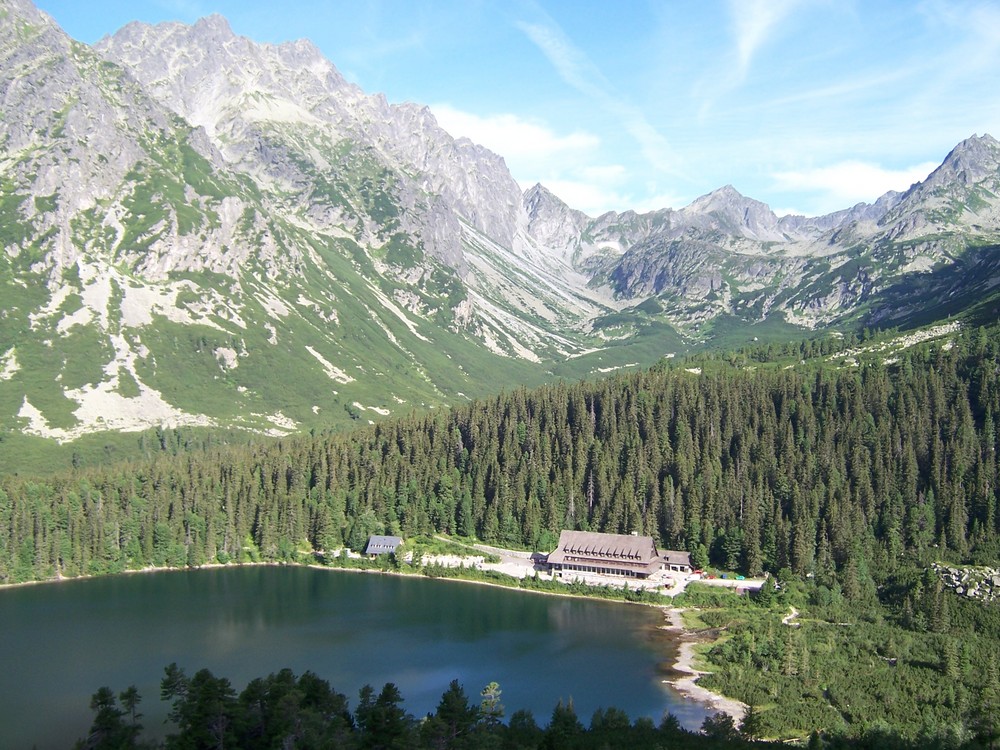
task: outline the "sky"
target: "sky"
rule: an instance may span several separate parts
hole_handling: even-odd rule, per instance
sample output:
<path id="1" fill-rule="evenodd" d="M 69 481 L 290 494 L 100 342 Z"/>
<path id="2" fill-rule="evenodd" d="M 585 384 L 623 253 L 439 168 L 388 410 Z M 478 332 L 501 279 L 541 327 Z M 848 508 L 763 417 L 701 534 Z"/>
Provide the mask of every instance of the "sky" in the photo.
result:
<path id="1" fill-rule="evenodd" d="M 35 0 L 73 38 L 90 44 L 133 20 L 191 22 L 216 12 L 227 18 L 234 32 L 260 42 L 279 43 L 308 37 L 347 78 L 369 93 L 383 93 L 390 101 L 426 104 L 449 133 L 470 138 L 501 155 L 523 189 L 540 182 L 570 205 L 594 217 L 606 211 L 674 209 L 727 184 L 781 213 L 819 215 L 876 199 L 888 190 L 903 190 L 926 177 L 960 141 L 974 134 L 1000 135 L 1000 1 L 963 0 L 357 0 Z"/>

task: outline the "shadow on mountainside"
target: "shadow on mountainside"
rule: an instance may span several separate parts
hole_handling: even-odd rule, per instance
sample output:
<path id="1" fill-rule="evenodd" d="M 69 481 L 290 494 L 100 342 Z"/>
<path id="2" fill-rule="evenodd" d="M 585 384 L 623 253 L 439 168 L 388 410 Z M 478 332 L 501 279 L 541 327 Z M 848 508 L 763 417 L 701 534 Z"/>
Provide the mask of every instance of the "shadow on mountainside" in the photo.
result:
<path id="1" fill-rule="evenodd" d="M 966 317 L 971 325 L 980 325 L 995 321 L 1000 315 L 1000 245 L 987 245 L 969 248 L 951 264 L 926 272 L 912 272 L 870 298 L 865 324 L 908 329 L 931 324 L 952 317 Z"/>

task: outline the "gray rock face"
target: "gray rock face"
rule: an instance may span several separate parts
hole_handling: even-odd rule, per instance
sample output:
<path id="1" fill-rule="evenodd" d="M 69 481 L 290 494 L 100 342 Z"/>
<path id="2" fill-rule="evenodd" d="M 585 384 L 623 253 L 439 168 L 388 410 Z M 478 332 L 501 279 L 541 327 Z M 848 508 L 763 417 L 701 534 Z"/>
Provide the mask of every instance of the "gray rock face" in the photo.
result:
<path id="1" fill-rule="evenodd" d="M 575 259 L 579 262 L 585 262 L 585 258 L 578 255 L 583 248 L 582 235 L 590 220 L 581 212 L 572 209 L 539 183 L 524 192 L 523 204 L 527 217 L 527 234 L 542 245 L 565 258 Z"/>
<path id="2" fill-rule="evenodd" d="M 135 77 L 135 96 L 146 94 L 196 128 L 190 140 L 215 167 L 251 176 L 270 198 L 269 207 L 323 232 L 347 231 L 364 245 L 382 246 L 396 233 L 454 270 L 479 293 L 496 284 L 497 261 L 545 279 L 555 277 L 579 286 L 562 290 L 570 296 L 606 285 L 623 306 L 657 295 L 671 323 L 692 334 L 716 314 L 731 314 L 751 320 L 777 314 L 809 327 L 831 323 L 852 313 L 905 273 L 923 272 L 948 262 L 968 242 L 967 218 L 994 236 L 1000 217 L 993 191 L 997 186 L 998 143 L 987 135 L 962 142 L 928 180 L 902 195 L 896 193 L 824 217 L 777 217 L 766 205 L 725 186 L 680 209 L 586 217 L 538 185 L 522 194 L 498 155 L 442 131 L 429 109 L 412 104 L 394 105 L 347 82 L 308 40 L 268 46 L 235 35 L 221 16 L 211 16 L 192 25 L 132 23 L 97 45 L 99 53 Z M 232 274 L 239 257 L 210 251 L 197 263 L 161 249 L 143 263 L 147 272 L 205 268 Z M 501 255 L 470 262 L 468 230 L 477 233 Z M 857 256 L 861 246 L 864 268 L 845 276 L 836 270 Z M 223 231 L 213 244 L 232 247 L 235 238 Z M 281 252 L 272 247 L 261 251 L 279 265 Z M 99 170 L 93 169 L 75 184 L 89 184 Z M 100 142 L 94 154 L 116 149 L 114 144 Z M 574 314 L 591 315 L 598 309 L 586 304 Z M 484 275 L 469 272 L 484 263 L 492 269 Z M 126 149 L 118 163 L 127 169 L 131 160 Z M 355 195 L 342 186 L 352 181 Z"/>
<path id="3" fill-rule="evenodd" d="M 63 268 L 73 264 L 80 251 L 69 222 L 81 211 L 92 211 L 101 201 L 114 199 L 126 174 L 146 155 L 141 139 L 152 129 L 167 134 L 174 127 L 167 112 L 156 106 L 130 76 L 118 66 L 104 66 L 88 48 L 72 41 L 49 18 L 21 0 L 4 11 L 10 15 L 0 25 L 0 98 L 6 116 L 0 119 L 3 175 L 10 193 L 23 197 L 15 214 L 4 219 L 27 228 L 19 243 L 10 243 L 4 248 L 9 256 L 21 254 L 25 242 L 37 237 L 42 253 L 36 267 Z"/>
<path id="4" fill-rule="evenodd" d="M 392 173 L 391 198 L 399 205 L 401 229 L 417 236 L 431 254 L 464 274 L 466 270 L 459 221 L 464 221 L 507 248 L 513 243 L 521 192 L 500 157 L 468 141 L 455 140 L 440 128 L 429 109 L 411 104 L 391 105 L 380 95 L 369 96 L 345 80 L 308 40 L 278 45 L 258 44 L 233 34 L 223 17 L 213 16 L 191 25 L 132 23 L 96 46 L 102 55 L 127 67 L 162 103 L 205 132 L 232 165 L 275 186 L 302 185 L 307 191 L 317 176 L 331 183 L 343 178 L 344 164 L 328 160 L 327 153 L 348 143 L 368 152 L 373 162 Z M 310 217 L 322 226 L 341 219 L 336 213 L 325 217 L 314 212 Z"/>

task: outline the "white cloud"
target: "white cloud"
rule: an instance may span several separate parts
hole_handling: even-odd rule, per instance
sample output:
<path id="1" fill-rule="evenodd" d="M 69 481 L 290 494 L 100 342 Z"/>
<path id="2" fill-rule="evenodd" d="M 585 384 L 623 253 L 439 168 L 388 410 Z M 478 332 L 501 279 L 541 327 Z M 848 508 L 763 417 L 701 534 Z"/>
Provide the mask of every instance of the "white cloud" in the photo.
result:
<path id="1" fill-rule="evenodd" d="M 543 122 L 511 113 L 482 116 L 460 110 L 449 104 L 438 104 L 430 107 L 440 125 L 454 137 L 465 137 L 492 150 L 505 159 L 515 179 L 524 187 L 540 182 L 570 206 L 591 216 L 596 216 L 611 210 L 620 211 L 629 210 L 646 211 L 679 205 L 675 195 L 657 195 L 655 187 L 649 187 L 646 195 L 634 195 L 635 177 L 621 164 L 593 164 L 602 141 L 592 133 L 580 130 L 560 134 Z"/>
<path id="2" fill-rule="evenodd" d="M 617 165 L 589 168 L 571 176 L 541 180 L 542 184 L 572 208 L 579 210 L 594 218 L 609 211 L 623 212 L 630 209 L 639 213 L 680 206 L 683 200 L 674 194 L 657 193 L 653 187 L 648 188 L 645 194 L 637 195 L 627 190 L 630 185 L 627 170 Z"/>
<path id="3" fill-rule="evenodd" d="M 601 144 L 597 135 L 578 130 L 568 134 L 558 134 L 543 123 L 510 113 L 482 116 L 462 111 L 446 104 L 439 104 L 430 107 L 440 125 L 454 137 L 465 137 L 478 144 L 485 146 L 512 163 L 522 158 L 545 158 L 570 152 L 592 151 Z"/>
<path id="4" fill-rule="evenodd" d="M 623 211 L 629 204 L 629 199 L 621 194 L 611 186 L 601 182 L 575 179 L 552 179 L 541 182 L 543 185 L 572 208 L 576 209 L 592 217 L 598 216 L 610 210 Z"/>
<path id="5" fill-rule="evenodd" d="M 536 24 L 522 23 L 518 26 L 544 54 L 553 65 L 561 77 L 569 84 L 583 93 L 596 98 L 602 97 L 604 93 L 603 77 L 594 65 L 587 59 L 585 55 L 570 42 L 558 27 L 553 24 Z"/>
<path id="6" fill-rule="evenodd" d="M 914 183 L 923 180 L 939 165 L 935 162 L 926 162 L 902 169 L 886 169 L 876 164 L 850 160 L 823 167 L 775 173 L 776 189 L 785 191 L 820 193 L 820 203 L 834 206 L 830 211 L 845 208 L 860 202 L 871 202 L 890 190 L 905 191 Z"/>

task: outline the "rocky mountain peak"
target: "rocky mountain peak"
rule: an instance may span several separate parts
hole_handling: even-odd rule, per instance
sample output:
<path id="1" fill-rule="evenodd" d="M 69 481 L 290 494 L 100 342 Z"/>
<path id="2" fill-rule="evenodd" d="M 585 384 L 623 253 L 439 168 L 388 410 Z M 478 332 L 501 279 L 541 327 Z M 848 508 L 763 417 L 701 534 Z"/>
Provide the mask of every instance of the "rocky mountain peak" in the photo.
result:
<path id="1" fill-rule="evenodd" d="M 784 236 L 778 226 L 778 220 L 776 216 L 766 204 L 743 195 L 731 185 L 726 185 L 694 201 L 680 212 L 685 218 L 699 226 L 708 221 L 716 223 L 721 230 L 757 240 L 781 240 Z"/>
<path id="2" fill-rule="evenodd" d="M 189 25 L 178 23 L 149 24 L 134 22 L 99 42 L 96 48 L 104 56 L 126 66 L 168 106 L 194 125 L 203 127 L 211 134 L 235 117 L 251 119 L 309 120 L 316 108 L 330 108 L 330 95 L 332 91 L 350 101 L 363 96 L 357 88 L 350 85 L 310 42 L 304 41 L 273 45 L 259 44 L 233 33 L 227 21 L 219 15 L 213 15 Z"/>
<path id="3" fill-rule="evenodd" d="M 568 206 L 557 196 L 540 183 L 536 183 L 524 193 L 522 201 L 528 214 L 529 219 L 535 218 L 540 214 L 547 211 L 555 210 L 559 211 L 570 210 Z"/>
<path id="4" fill-rule="evenodd" d="M 544 246 L 554 249 L 567 256 L 572 255 L 577 245 L 577 239 L 589 222 L 588 217 L 580 211 L 572 209 L 557 196 L 538 182 L 523 194 L 522 203 L 528 222 L 527 228 L 528 234 Z"/>
<path id="5" fill-rule="evenodd" d="M 996 178 L 1000 172 L 1000 142 L 987 133 L 982 136 L 974 135 L 960 142 L 948 155 L 939 168 L 932 173 L 928 181 L 935 182 L 942 180 L 957 180 L 967 185 L 974 185 L 990 177 Z"/>
<path id="6" fill-rule="evenodd" d="M 311 42 L 303 40 L 268 46 L 233 34 L 220 42 L 207 42 L 204 35 L 232 33 L 211 17 L 191 26 L 176 24 L 132 25 L 98 44 L 99 51 L 107 58 L 127 66 L 154 95 L 192 124 L 203 127 L 229 162 L 283 184 L 305 184 L 309 177 L 295 173 L 303 162 L 317 164 L 328 182 L 337 182 L 339 165 L 325 156 L 351 143 L 395 173 L 413 175 L 417 184 L 399 183 L 396 198 L 403 203 L 403 228 L 416 233 L 428 251 L 462 273 L 461 231 L 453 212 L 507 248 L 513 240 L 522 193 L 500 157 L 468 141 L 455 140 L 441 128 L 428 108 L 412 104 L 392 105 L 380 94 L 368 95 L 346 80 Z M 429 213 L 437 218 L 425 220 L 419 217 Z M 291 158 L 289 148 L 300 154 Z"/>
<path id="7" fill-rule="evenodd" d="M 727 184 L 693 201 L 692 205 L 702 202 L 724 200 L 729 201 L 734 200 L 739 201 L 747 198 L 741 193 L 731 184 Z"/>
<path id="8" fill-rule="evenodd" d="M 714 211 L 730 211 L 734 209 L 742 210 L 750 204 L 765 205 L 746 197 L 734 188 L 730 183 L 696 199 L 684 209 L 689 212 L 708 213 Z"/>
<path id="9" fill-rule="evenodd" d="M 197 34 L 223 41 L 227 41 L 232 39 L 236 36 L 232 30 L 230 25 L 227 19 L 218 13 L 213 13 L 196 21 L 192 28 Z"/>
<path id="10" fill-rule="evenodd" d="M 995 197 L 1000 188 L 1000 143 L 990 135 L 978 136 L 974 135 L 959 143 L 926 179 L 913 185 L 880 222 L 896 241 L 951 232 L 953 227 L 970 224 L 978 233 L 1000 221 L 1000 208 Z M 986 235 L 994 237 L 996 232 L 991 229 Z"/>

